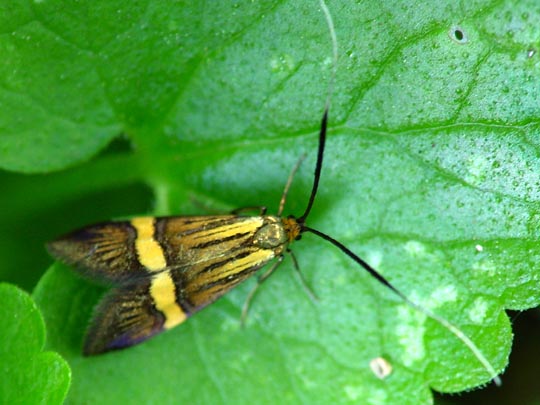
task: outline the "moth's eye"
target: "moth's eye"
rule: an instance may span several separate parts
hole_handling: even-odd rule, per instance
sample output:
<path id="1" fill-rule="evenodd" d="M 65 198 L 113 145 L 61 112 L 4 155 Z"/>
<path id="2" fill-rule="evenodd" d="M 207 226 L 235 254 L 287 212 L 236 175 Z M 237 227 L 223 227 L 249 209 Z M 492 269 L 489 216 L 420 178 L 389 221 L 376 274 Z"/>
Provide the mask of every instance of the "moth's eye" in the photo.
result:
<path id="1" fill-rule="evenodd" d="M 296 241 L 301 240 L 302 236 L 300 233 L 299 235 L 295 237 L 295 239 Z"/>

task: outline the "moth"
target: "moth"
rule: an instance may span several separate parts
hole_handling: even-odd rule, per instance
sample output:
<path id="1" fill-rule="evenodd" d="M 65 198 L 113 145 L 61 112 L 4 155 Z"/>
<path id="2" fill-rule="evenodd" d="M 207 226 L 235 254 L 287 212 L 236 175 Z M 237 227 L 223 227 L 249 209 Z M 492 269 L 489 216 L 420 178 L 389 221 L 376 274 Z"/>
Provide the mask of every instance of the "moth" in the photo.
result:
<path id="1" fill-rule="evenodd" d="M 100 301 L 87 333 L 83 351 L 84 355 L 94 355 L 128 347 L 144 341 L 157 334 L 178 325 L 197 312 L 215 301 L 272 260 L 278 260 L 266 275 L 270 275 L 280 262 L 290 243 L 299 238 L 306 231 L 313 232 L 331 240 L 329 236 L 306 226 L 305 222 L 310 212 L 317 192 L 325 144 L 328 112 L 325 111 L 320 130 L 318 159 L 312 192 L 306 211 L 298 218 L 281 216 L 289 181 L 283 196 L 278 215 L 243 216 L 238 214 L 206 216 L 137 217 L 129 221 L 114 221 L 95 224 L 76 230 L 49 243 L 47 247 L 50 253 L 61 261 L 73 266 L 85 276 L 115 287 Z"/>
<path id="2" fill-rule="evenodd" d="M 289 178 L 277 215 L 266 215 L 265 210 L 256 216 L 246 216 L 235 213 L 230 215 L 196 216 L 140 217 L 127 221 L 104 222 L 79 229 L 48 243 L 48 250 L 57 259 L 74 267 L 84 275 L 113 286 L 98 305 L 86 336 L 83 351 L 84 355 L 95 355 L 135 345 L 176 326 L 215 301 L 274 259 L 275 263 L 259 280 L 265 280 L 275 269 L 289 250 L 289 245 L 307 232 L 312 233 L 334 245 L 409 305 L 444 326 L 468 347 L 496 383 L 499 381 L 495 370 L 472 341 L 454 325 L 412 301 L 365 261 L 336 239 L 306 224 L 316 198 L 323 165 L 331 87 L 320 126 L 317 157 L 311 193 L 304 211 L 299 217 L 281 215 L 285 199 L 294 171 Z M 334 73 L 337 59 L 337 44 L 331 18 L 325 3 L 320 1 L 332 35 L 334 55 Z"/>

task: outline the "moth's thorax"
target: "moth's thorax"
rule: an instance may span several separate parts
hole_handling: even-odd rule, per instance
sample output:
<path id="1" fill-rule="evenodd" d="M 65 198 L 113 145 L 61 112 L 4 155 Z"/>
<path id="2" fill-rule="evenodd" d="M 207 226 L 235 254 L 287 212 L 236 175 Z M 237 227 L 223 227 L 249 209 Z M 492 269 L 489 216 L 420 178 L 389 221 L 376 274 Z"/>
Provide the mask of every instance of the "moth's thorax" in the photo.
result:
<path id="1" fill-rule="evenodd" d="M 282 252 L 289 240 L 287 233 L 281 218 L 273 216 L 265 216 L 263 219 L 263 224 L 257 231 L 254 236 L 253 241 L 256 246 L 266 249 L 276 250 L 276 255 Z"/>

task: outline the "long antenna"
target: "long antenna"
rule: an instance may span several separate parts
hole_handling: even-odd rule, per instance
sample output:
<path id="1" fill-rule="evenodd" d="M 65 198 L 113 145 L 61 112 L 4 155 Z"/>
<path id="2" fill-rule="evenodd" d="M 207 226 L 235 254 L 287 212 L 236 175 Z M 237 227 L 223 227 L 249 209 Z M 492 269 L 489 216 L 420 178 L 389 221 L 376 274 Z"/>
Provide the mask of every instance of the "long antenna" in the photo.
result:
<path id="1" fill-rule="evenodd" d="M 331 99 L 334 89 L 335 79 L 337 70 L 338 56 L 338 49 L 337 38 L 333 21 L 331 14 L 324 0 L 320 0 L 320 5 L 325 17 L 331 37 L 332 45 L 332 68 L 331 75 L 328 87 L 327 95 L 324 112 L 321 124 L 319 136 L 319 142 L 317 158 L 312 189 L 308 204 L 304 212 L 297 220 L 300 224 L 304 224 L 312 208 L 317 192 L 322 168 L 328 118 L 328 111 L 330 107 Z"/>
<path id="2" fill-rule="evenodd" d="M 305 225 L 305 222 L 312 208 L 317 192 L 322 168 L 328 120 L 328 112 L 333 91 L 335 78 L 337 69 L 337 60 L 338 56 L 337 47 L 337 40 L 334 27 L 333 20 L 324 0 L 320 0 L 320 5 L 324 13 L 331 36 L 333 49 L 333 68 L 330 80 L 326 102 L 319 135 L 319 144 L 313 184 L 311 194 L 305 211 L 302 216 L 296 219 L 301 228 L 300 232 L 310 232 L 331 243 L 342 251 L 370 274 L 374 278 L 393 292 L 411 307 L 443 326 L 458 338 L 471 352 L 488 373 L 497 386 L 501 386 L 501 380 L 494 368 L 480 350 L 471 339 L 456 326 L 445 319 L 435 314 L 428 309 L 414 302 L 392 284 L 382 275 L 365 261 L 340 242 L 326 234 Z"/>
<path id="3" fill-rule="evenodd" d="M 340 242 L 333 238 L 315 229 L 303 225 L 301 230 L 313 233 L 336 246 L 348 256 L 361 266 L 372 276 L 382 284 L 391 290 L 405 302 L 413 308 L 435 321 L 444 327 L 457 337 L 473 354 L 489 374 L 496 386 L 501 386 L 501 380 L 497 373 L 491 364 L 472 340 L 457 327 L 445 319 L 438 316 L 426 308 L 418 304 L 411 300 L 391 283 L 375 269 Z"/>
<path id="4" fill-rule="evenodd" d="M 320 6 L 324 13 L 328 28 L 331 37 L 332 47 L 332 70 L 330 80 L 328 86 L 327 98 L 325 105 L 325 111 L 329 111 L 331 99 L 334 91 L 335 81 L 337 71 L 338 59 L 338 47 L 337 38 L 333 21 L 331 14 L 324 0 L 320 0 Z"/>

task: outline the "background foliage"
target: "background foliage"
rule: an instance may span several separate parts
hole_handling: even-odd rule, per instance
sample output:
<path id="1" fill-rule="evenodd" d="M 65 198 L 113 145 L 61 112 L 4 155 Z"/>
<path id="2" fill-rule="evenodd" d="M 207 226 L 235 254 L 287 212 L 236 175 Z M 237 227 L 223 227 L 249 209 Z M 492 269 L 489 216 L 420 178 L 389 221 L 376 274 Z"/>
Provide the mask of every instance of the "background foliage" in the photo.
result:
<path id="1" fill-rule="evenodd" d="M 74 374 L 68 399 L 74 403 L 132 401 L 243 403 L 247 400 L 297 402 L 431 403 L 431 389 L 455 392 L 487 382 L 488 377 L 468 351 L 450 333 L 411 310 L 331 247 L 309 235 L 293 247 L 306 277 L 321 300 L 313 305 L 293 277 L 290 261 L 263 286 L 254 303 L 246 329 L 239 329 L 239 310 L 254 279 L 180 327 L 141 346 L 102 357 L 81 358 L 80 349 L 84 329 L 102 289 L 76 277 L 68 268 L 55 264 L 40 278 L 49 262 L 42 244 L 60 233 L 94 221 L 146 213 L 179 214 L 225 212 L 238 206 L 276 206 L 288 172 L 302 153 L 309 153 L 288 200 L 287 213 L 301 213 L 309 193 L 318 127 L 331 69 L 329 35 L 317 2 L 197 2 L 101 1 L 71 3 L 49 0 L 38 2 L 1 2 L 0 131 L 0 181 L 3 189 L 1 231 L 5 237 L 0 249 L 2 279 L 31 290 L 45 318 L 48 347 L 63 355 Z M 367 259 L 407 295 L 460 326 L 476 342 L 499 370 L 505 367 L 511 344 L 510 322 L 503 308 L 522 309 L 538 306 L 539 294 L 539 87 L 540 12 L 534 0 L 525 1 L 417 2 L 329 2 L 341 49 L 322 186 L 309 224 L 338 238 Z M 369 369 L 369 361 L 382 356 L 393 365 L 393 373 L 382 381 Z M 0 298 L 6 307 L 20 292 Z"/>

